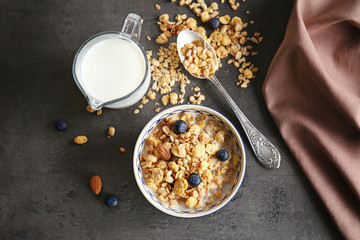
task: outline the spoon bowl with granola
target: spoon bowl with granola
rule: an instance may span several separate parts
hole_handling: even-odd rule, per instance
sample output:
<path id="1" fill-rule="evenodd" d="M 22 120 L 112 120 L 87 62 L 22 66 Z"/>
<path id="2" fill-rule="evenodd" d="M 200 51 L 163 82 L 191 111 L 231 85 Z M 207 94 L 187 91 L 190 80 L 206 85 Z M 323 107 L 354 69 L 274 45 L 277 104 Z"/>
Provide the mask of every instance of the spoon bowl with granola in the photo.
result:
<path id="1" fill-rule="evenodd" d="M 219 80 L 216 78 L 215 73 L 219 66 L 219 62 L 214 49 L 207 40 L 206 40 L 200 35 L 190 30 L 182 30 L 177 37 L 177 48 L 180 59 L 187 71 L 193 76 L 200 79 L 208 79 L 215 85 L 225 98 L 240 122 L 249 140 L 251 146 L 258 161 L 264 166 L 268 168 L 279 168 L 280 166 L 281 157 L 278 149 L 256 128 L 253 125 L 246 117 L 221 84 Z"/>

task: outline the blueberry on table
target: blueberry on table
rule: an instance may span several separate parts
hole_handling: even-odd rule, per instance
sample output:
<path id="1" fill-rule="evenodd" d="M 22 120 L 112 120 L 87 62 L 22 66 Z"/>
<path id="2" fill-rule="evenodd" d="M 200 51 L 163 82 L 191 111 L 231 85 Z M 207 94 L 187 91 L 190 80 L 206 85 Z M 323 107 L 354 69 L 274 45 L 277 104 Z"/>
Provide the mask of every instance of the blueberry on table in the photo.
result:
<path id="1" fill-rule="evenodd" d="M 211 28 L 215 29 L 220 27 L 220 22 L 218 18 L 214 17 L 215 18 L 210 19 L 209 24 Z"/>
<path id="2" fill-rule="evenodd" d="M 194 173 L 190 175 L 188 180 L 190 185 L 194 187 L 198 186 L 201 182 L 201 178 L 198 174 Z"/>
<path id="3" fill-rule="evenodd" d="M 229 152 L 225 149 L 221 149 L 217 151 L 216 155 L 217 159 L 221 161 L 225 161 L 228 160 L 229 156 Z"/>
<path id="4" fill-rule="evenodd" d="M 177 134 L 181 134 L 187 131 L 187 123 L 185 121 L 181 120 L 177 120 L 173 125 L 173 131 Z"/>
<path id="5" fill-rule="evenodd" d="M 107 196 L 105 200 L 106 205 L 111 208 L 111 207 L 115 207 L 118 203 L 118 199 L 115 195 L 111 195 L 111 194 Z"/>
<path id="6" fill-rule="evenodd" d="M 64 120 L 61 119 L 57 121 L 56 124 L 56 128 L 60 131 L 64 131 L 67 127 L 67 122 Z"/>

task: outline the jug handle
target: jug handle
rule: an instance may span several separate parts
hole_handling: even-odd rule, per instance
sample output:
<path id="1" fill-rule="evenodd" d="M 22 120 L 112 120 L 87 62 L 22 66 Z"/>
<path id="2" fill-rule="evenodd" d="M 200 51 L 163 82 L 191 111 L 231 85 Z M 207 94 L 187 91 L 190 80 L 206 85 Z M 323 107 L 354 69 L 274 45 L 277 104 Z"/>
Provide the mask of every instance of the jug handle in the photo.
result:
<path id="1" fill-rule="evenodd" d="M 130 35 L 134 38 L 139 41 L 140 37 L 141 29 L 141 17 L 138 15 L 134 13 L 129 13 L 126 19 L 125 20 L 122 30 L 122 32 L 128 33 Z"/>

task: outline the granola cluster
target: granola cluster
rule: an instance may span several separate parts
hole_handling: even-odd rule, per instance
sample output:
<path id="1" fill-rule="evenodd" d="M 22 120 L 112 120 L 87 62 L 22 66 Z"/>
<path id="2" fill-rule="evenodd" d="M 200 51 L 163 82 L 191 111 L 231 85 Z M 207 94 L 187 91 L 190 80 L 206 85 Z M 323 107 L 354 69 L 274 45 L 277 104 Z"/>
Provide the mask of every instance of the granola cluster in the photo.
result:
<path id="1" fill-rule="evenodd" d="M 206 49 L 204 42 L 200 40 L 197 40 L 191 43 L 185 44 L 185 46 L 181 48 L 181 53 L 185 58 L 184 65 L 190 73 L 198 77 L 203 77 L 207 78 L 208 77 L 213 76 L 216 69 L 216 60 L 214 54 L 211 49 Z"/>
<path id="2" fill-rule="evenodd" d="M 233 148 L 234 144 L 232 137 L 223 126 L 220 126 L 217 122 L 203 114 L 195 115 L 182 113 L 182 114 L 170 116 L 163 120 L 153 131 L 147 139 L 140 160 L 144 178 L 147 186 L 153 190 L 161 202 L 167 203 L 171 206 L 184 205 L 188 208 L 193 208 L 200 209 L 212 204 L 215 200 L 222 198 L 222 190 L 225 184 L 231 182 L 235 173 L 235 167 L 239 161 L 239 153 L 234 152 Z M 173 124 L 180 119 L 187 123 L 187 129 L 184 133 L 176 134 L 173 128 Z M 227 161 L 219 161 L 215 155 L 219 149 L 227 149 L 230 155 Z M 189 185 L 189 176 L 195 173 L 201 177 L 201 183 L 195 187 Z"/>

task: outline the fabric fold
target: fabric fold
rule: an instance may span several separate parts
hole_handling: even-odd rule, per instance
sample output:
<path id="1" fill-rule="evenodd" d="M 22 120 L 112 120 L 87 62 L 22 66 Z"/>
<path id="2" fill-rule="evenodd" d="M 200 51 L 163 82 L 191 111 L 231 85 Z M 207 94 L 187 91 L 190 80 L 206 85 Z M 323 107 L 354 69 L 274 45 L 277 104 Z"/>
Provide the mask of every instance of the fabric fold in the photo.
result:
<path id="1" fill-rule="evenodd" d="M 292 153 L 342 233 L 346 239 L 360 239 L 360 233 L 360 1 L 310 0 L 297 0 L 291 14 L 284 39 L 269 68 L 263 87 L 263 91 L 266 104 L 280 132 Z"/>

